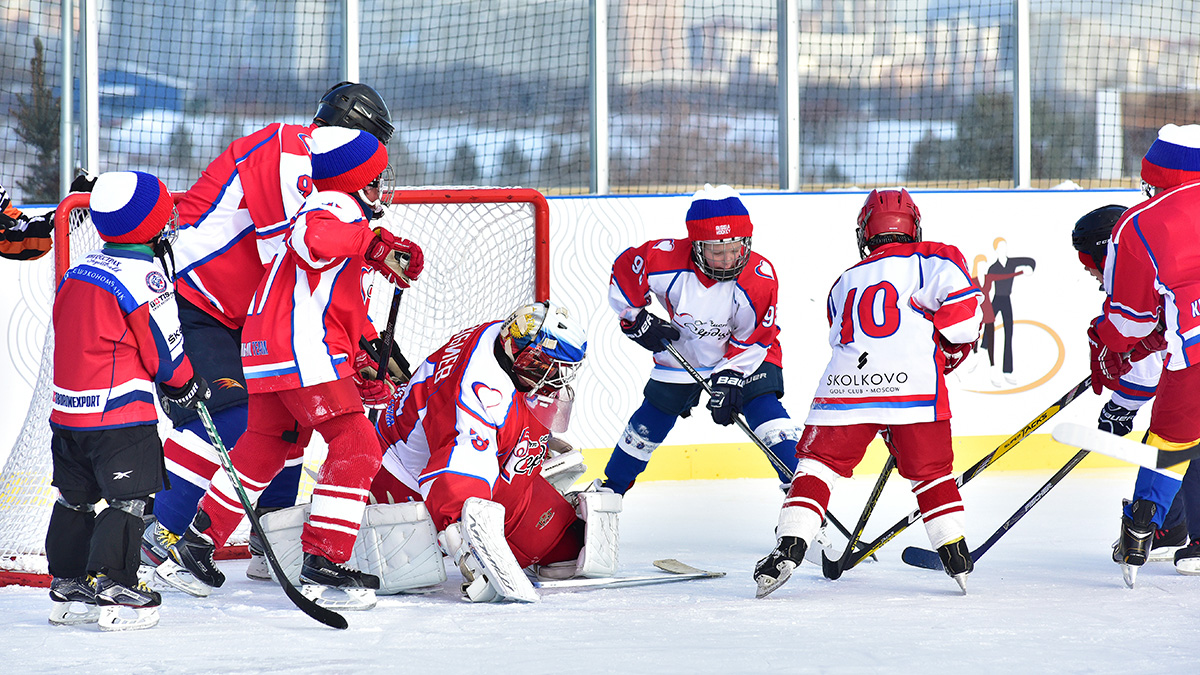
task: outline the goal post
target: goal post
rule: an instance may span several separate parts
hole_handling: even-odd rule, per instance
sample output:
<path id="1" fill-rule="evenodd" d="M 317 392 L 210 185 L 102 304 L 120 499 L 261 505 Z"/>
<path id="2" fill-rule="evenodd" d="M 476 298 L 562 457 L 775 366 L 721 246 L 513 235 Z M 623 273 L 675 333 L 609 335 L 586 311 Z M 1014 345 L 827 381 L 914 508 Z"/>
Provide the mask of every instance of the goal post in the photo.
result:
<path id="1" fill-rule="evenodd" d="M 422 246 L 426 266 L 419 279 L 404 293 L 396 326 L 396 343 L 401 353 L 415 366 L 461 329 L 489 320 L 502 319 L 523 303 L 549 300 L 549 208 L 545 197 L 535 189 L 517 188 L 425 187 L 398 189 L 392 196 L 383 220 L 371 222 Z M 21 430 L 0 472 L 0 584 L 49 585 L 43 546 L 55 493 L 50 485 L 51 471 L 49 418 L 52 396 L 54 331 L 48 326 L 31 403 Z M 71 193 L 57 206 L 54 239 L 55 289 L 69 268 L 102 243 L 90 222 L 88 193 Z M 376 327 L 382 331 L 394 289 L 381 275 L 372 273 L 363 279 L 370 295 L 369 314 Z M 169 423 L 160 423 L 160 436 L 169 431 Z"/>

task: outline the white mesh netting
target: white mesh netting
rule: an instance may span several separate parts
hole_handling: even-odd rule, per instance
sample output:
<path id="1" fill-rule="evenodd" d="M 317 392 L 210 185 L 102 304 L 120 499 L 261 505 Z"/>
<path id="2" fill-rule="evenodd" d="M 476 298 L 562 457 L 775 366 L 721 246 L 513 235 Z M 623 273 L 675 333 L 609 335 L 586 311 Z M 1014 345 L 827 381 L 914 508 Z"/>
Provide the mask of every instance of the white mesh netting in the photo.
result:
<path id="1" fill-rule="evenodd" d="M 400 191 L 383 222 L 389 230 L 422 246 L 426 265 L 417 283 L 403 293 L 396 325 L 396 343 L 413 367 L 460 329 L 488 320 L 502 318 L 521 304 L 535 300 L 545 292 L 547 264 L 536 261 L 546 250 L 537 243 L 547 235 L 536 227 L 537 218 L 545 215 L 534 204 L 543 198 L 531 189 L 449 189 Z M 49 325 L 33 396 L 25 422 L 0 474 L 0 571 L 45 574 L 44 539 L 55 493 L 50 485 L 51 471 L 49 414 L 51 401 L 54 333 Z M 74 264 L 100 244 L 85 206 L 70 211 L 69 264 Z M 380 275 L 374 275 L 370 315 L 380 332 L 384 330 L 394 290 Z M 163 420 L 159 429 L 164 438 L 171 426 Z M 447 203 L 411 203 L 441 199 Z"/>

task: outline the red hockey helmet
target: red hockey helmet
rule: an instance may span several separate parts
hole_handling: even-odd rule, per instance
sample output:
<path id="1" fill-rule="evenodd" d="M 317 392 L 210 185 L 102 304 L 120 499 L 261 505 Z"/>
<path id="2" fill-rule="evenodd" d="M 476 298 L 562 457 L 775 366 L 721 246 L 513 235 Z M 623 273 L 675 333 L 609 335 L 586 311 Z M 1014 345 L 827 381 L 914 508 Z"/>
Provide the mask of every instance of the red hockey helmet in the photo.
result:
<path id="1" fill-rule="evenodd" d="M 857 238 L 861 257 L 865 258 L 877 246 L 899 240 L 899 236 L 905 236 L 911 241 L 921 241 L 920 212 L 907 191 L 901 190 L 873 190 L 866 199 L 858 216 Z M 875 238 L 882 235 L 896 235 L 873 243 Z"/>

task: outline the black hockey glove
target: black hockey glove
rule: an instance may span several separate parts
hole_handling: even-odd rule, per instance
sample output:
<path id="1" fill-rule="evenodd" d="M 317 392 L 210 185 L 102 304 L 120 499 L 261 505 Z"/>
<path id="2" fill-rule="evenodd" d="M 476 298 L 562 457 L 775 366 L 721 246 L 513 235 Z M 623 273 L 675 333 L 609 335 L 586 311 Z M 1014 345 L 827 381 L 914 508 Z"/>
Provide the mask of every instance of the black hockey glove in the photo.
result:
<path id="1" fill-rule="evenodd" d="M 1110 400 L 1101 411 L 1098 421 L 1098 429 L 1110 433 L 1121 436 L 1127 435 L 1132 429 L 1136 410 L 1130 410 L 1116 404 Z"/>
<path id="2" fill-rule="evenodd" d="M 161 402 L 165 411 L 169 409 L 169 403 L 174 403 L 182 408 L 195 409 L 198 403 L 208 400 L 210 396 L 209 387 L 203 378 L 195 374 L 192 379 L 179 388 L 175 388 L 164 384 L 158 384 L 162 395 Z"/>
<path id="3" fill-rule="evenodd" d="M 656 353 L 664 350 L 663 340 L 674 341 L 680 338 L 679 330 L 670 323 L 649 312 L 645 307 L 638 314 L 632 322 L 620 321 L 621 328 L 625 335 L 641 346 L 652 352 Z"/>
<path id="4" fill-rule="evenodd" d="M 743 403 L 743 390 L 744 378 L 737 372 L 730 370 L 724 370 L 712 376 L 711 383 L 712 394 L 707 405 L 712 414 L 713 419 L 718 425 L 727 426 L 734 423 L 741 411 Z"/>
<path id="5" fill-rule="evenodd" d="M 69 191 L 72 192 L 92 192 L 96 180 L 96 176 L 91 176 L 86 173 L 82 173 L 73 179 Z"/>

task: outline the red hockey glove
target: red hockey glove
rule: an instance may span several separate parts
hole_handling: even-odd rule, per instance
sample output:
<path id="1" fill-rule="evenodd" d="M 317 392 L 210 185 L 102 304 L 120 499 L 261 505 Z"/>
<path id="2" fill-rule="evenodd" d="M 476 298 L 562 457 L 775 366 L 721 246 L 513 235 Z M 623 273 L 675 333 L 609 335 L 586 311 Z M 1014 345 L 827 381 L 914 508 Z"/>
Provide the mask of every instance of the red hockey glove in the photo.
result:
<path id="1" fill-rule="evenodd" d="M 974 342 L 963 343 L 957 344 L 948 342 L 945 338 L 939 335 L 939 347 L 944 357 L 945 361 L 943 368 L 943 374 L 948 374 L 960 366 L 973 351 L 975 344 Z"/>
<path id="2" fill-rule="evenodd" d="M 1133 348 L 1130 354 L 1130 362 L 1138 362 L 1156 352 L 1167 349 L 1167 343 L 1164 333 L 1157 329 L 1155 329 L 1138 343 Z"/>
<path id="3" fill-rule="evenodd" d="M 366 407 L 373 409 L 384 409 L 394 392 L 394 386 L 389 378 L 375 379 L 377 372 L 377 361 L 371 359 L 367 352 L 363 350 L 358 350 L 353 363 L 355 369 L 352 378 Z"/>
<path id="4" fill-rule="evenodd" d="M 375 236 L 369 244 L 364 256 L 368 265 L 381 273 L 391 282 L 404 289 L 409 288 L 412 282 L 416 281 L 423 269 L 424 262 L 422 249 L 415 243 L 405 239 L 396 237 L 385 228 L 375 228 Z"/>
<path id="5" fill-rule="evenodd" d="M 1127 354 L 1115 352 L 1102 342 L 1094 325 L 1087 330 L 1090 349 L 1090 361 L 1092 376 L 1092 387 L 1094 392 L 1100 394 L 1105 387 L 1115 390 L 1120 377 L 1129 371 L 1132 367 Z"/>

